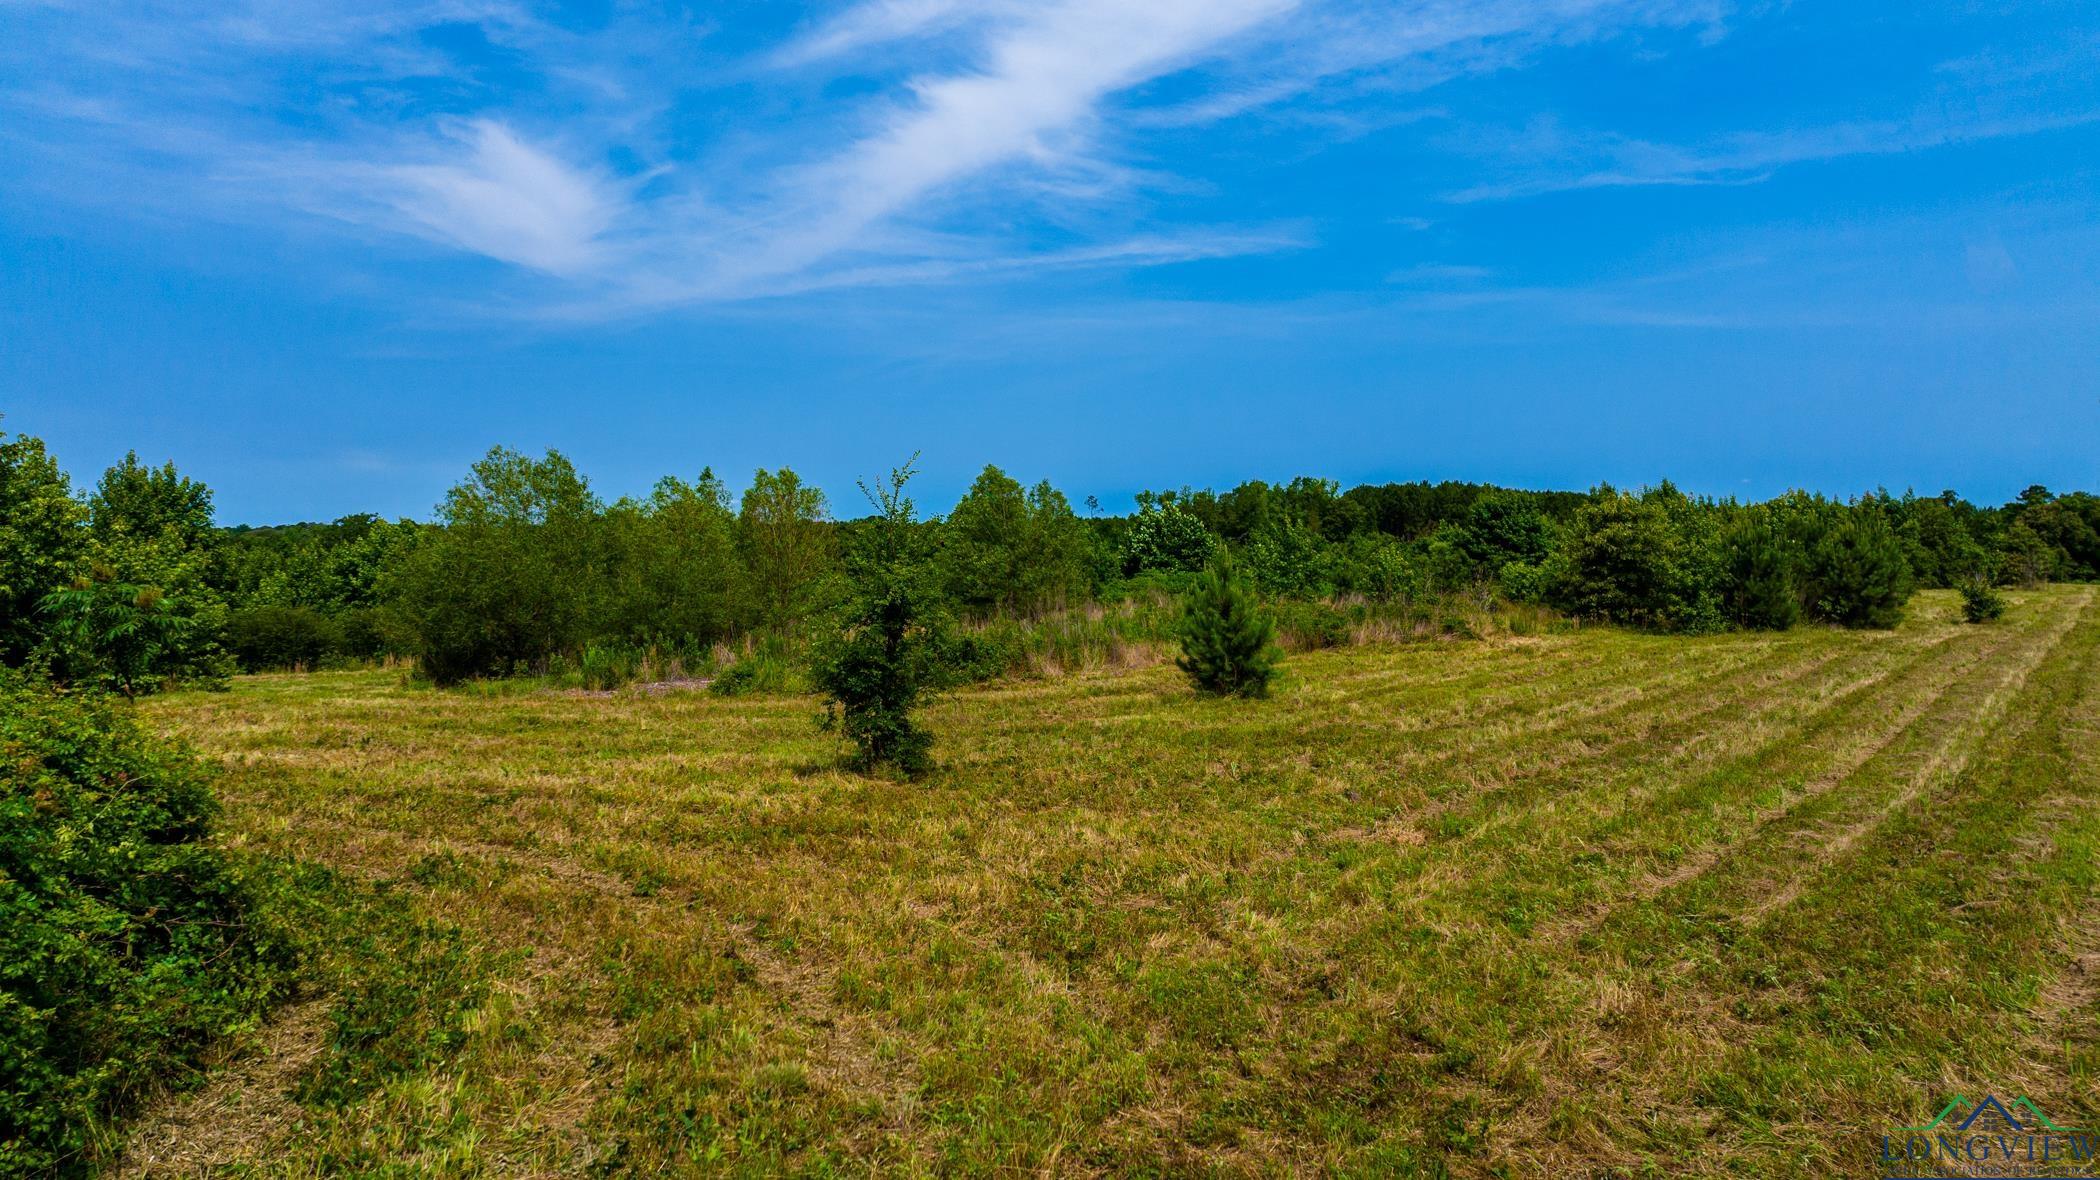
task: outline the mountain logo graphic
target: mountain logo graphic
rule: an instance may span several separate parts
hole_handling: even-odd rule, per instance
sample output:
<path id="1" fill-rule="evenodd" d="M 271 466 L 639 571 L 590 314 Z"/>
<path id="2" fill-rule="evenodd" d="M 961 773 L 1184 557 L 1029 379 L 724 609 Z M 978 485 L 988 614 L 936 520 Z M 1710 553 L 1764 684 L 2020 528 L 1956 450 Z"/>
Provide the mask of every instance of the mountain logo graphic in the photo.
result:
<path id="1" fill-rule="evenodd" d="M 2100 1133 L 2058 1126 L 2030 1099 L 2021 1095 L 2006 1102 L 1991 1094 L 1976 1102 L 1957 1094 L 1925 1125 L 1899 1128 L 1881 1138 L 1883 1175 L 1891 1179 L 1935 1176 L 2050 1177 L 2100 1177 Z"/>

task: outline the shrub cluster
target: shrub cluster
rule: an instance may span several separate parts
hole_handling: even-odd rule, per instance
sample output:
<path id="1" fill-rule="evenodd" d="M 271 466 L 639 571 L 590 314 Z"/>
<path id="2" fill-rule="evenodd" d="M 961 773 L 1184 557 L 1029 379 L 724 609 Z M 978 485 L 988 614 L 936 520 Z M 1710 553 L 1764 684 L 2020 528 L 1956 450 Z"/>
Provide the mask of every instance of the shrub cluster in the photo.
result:
<path id="1" fill-rule="evenodd" d="M 253 1022 L 278 989 L 291 957 L 289 945 L 257 919 L 251 889 L 220 852 L 205 841 L 215 809 L 202 771 L 194 758 L 145 734 L 129 713 L 108 700 L 63 692 L 21 673 L 0 670 L 0 1174 L 71 1174 L 85 1170 L 89 1130 L 212 1040 Z"/>

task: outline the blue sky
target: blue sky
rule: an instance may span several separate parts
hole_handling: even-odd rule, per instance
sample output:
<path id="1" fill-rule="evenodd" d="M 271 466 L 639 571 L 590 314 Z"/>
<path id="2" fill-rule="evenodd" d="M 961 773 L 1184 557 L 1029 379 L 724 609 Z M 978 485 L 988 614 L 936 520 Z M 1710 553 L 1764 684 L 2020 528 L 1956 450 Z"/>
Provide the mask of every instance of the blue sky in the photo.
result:
<path id="1" fill-rule="evenodd" d="M 659 474 L 794 465 L 852 511 L 852 480 L 923 450 L 923 505 L 943 509 L 986 461 L 1120 508 L 1138 488 L 1321 474 L 1344 481 L 1459 478 L 1555 488 L 1672 479 L 1712 495 L 1950 487 L 1995 502 L 2029 484 L 2100 487 L 2100 9 L 2089 3 L 1729 3 L 1722 0 L 861 0 L 664 7 L 467 0 L 224 0 L 211 4 L 0 0 L 0 408 L 6 428 L 44 435 L 81 480 L 132 447 L 207 479 L 228 522 L 323 519 L 362 509 L 421 516 L 488 445 L 563 449 L 610 495 L 643 492 Z"/>

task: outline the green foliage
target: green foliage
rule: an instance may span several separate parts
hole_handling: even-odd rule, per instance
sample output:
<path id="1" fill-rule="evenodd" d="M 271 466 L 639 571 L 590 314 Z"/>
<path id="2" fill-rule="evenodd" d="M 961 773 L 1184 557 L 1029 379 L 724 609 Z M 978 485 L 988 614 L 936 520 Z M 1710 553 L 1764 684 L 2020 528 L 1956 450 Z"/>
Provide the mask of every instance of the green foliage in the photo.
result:
<path id="1" fill-rule="evenodd" d="M 1086 587 L 1087 536 L 1065 497 L 1045 481 L 1028 490 L 994 466 L 986 466 L 942 526 L 941 559 L 949 592 L 959 604 L 981 614 L 996 610 L 1023 613 L 1036 612 L 1077 598 Z"/>
<path id="2" fill-rule="evenodd" d="M 1185 597 L 1180 637 L 1182 653 L 1175 661 L 1202 695 L 1265 697 L 1281 656 L 1275 645 L 1276 621 L 1257 601 L 1252 589 L 1226 555 L 1220 554 L 1210 564 Z"/>
<path id="3" fill-rule="evenodd" d="M 606 630 L 631 643 L 667 643 L 698 647 L 729 637 L 738 623 L 736 521 L 725 485 L 710 469 L 704 469 L 697 480 L 690 484 L 673 477 L 660 480 L 647 502 L 620 502 L 607 514 L 616 605 Z"/>
<path id="4" fill-rule="evenodd" d="M 1507 492 L 1492 492 L 1475 500 L 1461 521 L 1452 526 L 1449 542 L 1467 583 L 1497 579 L 1501 570 L 1512 562 L 1535 567 L 1541 565 L 1552 550 L 1553 537 L 1548 521 L 1529 497 Z"/>
<path id="5" fill-rule="evenodd" d="M 159 585 L 122 581 L 114 569 L 99 563 L 71 586 L 47 595 L 40 607 L 50 622 L 45 648 L 52 673 L 65 683 L 110 689 L 132 698 L 180 679 L 206 687 L 224 689 L 230 662 L 215 639 L 224 609 L 209 599 L 202 605 L 172 596 Z"/>
<path id="6" fill-rule="evenodd" d="M 2001 579 L 2008 584 L 2031 588 L 2051 579 L 2057 572 L 2059 554 L 2024 520 L 2015 520 L 2004 532 L 1999 540 L 1995 556 Z"/>
<path id="7" fill-rule="evenodd" d="M 1911 574 L 1902 548 L 1884 512 L 1872 505 L 1862 505 L 1843 511 L 1810 549 L 1807 578 L 1810 599 L 1819 618 L 1848 627 L 1886 629 L 1895 627 L 1901 620 L 1903 608 L 1912 590 Z"/>
<path id="8" fill-rule="evenodd" d="M 1974 576 L 1962 582 L 1959 587 L 1962 597 L 1964 618 L 1968 623 L 1977 624 L 1993 621 L 2002 617 L 2006 610 L 2006 603 L 2003 597 L 1995 590 L 1987 579 L 1980 576 Z"/>
<path id="9" fill-rule="evenodd" d="M 132 455 L 105 473 L 85 508 L 66 499 L 66 482 L 34 439 L 0 446 L 0 480 L 9 499 L 0 503 L 0 575 L 10 579 L 0 592 L 9 613 L 0 617 L 0 658 L 17 663 L 34 654 L 65 682 L 111 688 L 131 697 L 177 679 L 222 688 L 232 664 L 218 644 L 226 615 L 223 601 L 211 585 L 211 497 L 207 488 L 178 474 L 172 465 L 147 469 Z M 44 590 L 32 601 L 25 592 L 36 585 Z"/>
<path id="10" fill-rule="evenodd" d="M 1730 621 L 1742 628 L 1783 631 L 1793 626 L 1800 616 L 1800 590 L 1797 558 L 1786 535 L 1779 530 L 1765 513 L 1753 510 L 1743 515 L 1728 533 L 1725 544 L 1724 604 Z"/>
<path id="11" fill-rule="evenodd" d="M 887 764 L 912 777 L 931 768 L 931 736 L 911 715 L 933 693 L 952 679 L 948 620 L 935 569 L 928 559 L 924 535 L 913 526 L 914 506 L 905 493 L 916 456 L 882 482 L 861 488 L 878 512 L 848 560 L 851 591 L 839 611 L 835 630 L 819 644 L 812 663 L 812 682 L 825 697 L 824 728 L 841 732 L 855 747 L 854 765 L 864 770 Z"/>
<path id="12" fill-rule="evenodd" d="M 751 646 L 749 650 L 717 674 L 709 685 L 715 695 L 730 696 L 793 692 L 803 687 L 796 659 L 785 636 L 776 634 L 766 636 Z"/>
<path id="13" fill-rule="evenodd" d="M 1420 562 L 1412 556 L 1407 546 L 1375 531 L 1356 532 L 1345 541 L 1330 547 L 1327 556 L 1331 592 L 1336 594 L 1357 595 L 1381 601 L 1412 598 L 1424 590 L 1424 576 Z"/>
<path id="14" fill-rule="evenodd" d="M 1282 647 L 1295 652 L 1340 647 L 1349 644 L 1354 623 L 1353 612 L 1330 602 L 1298 600 L 1285 600 L 1275 604 L 1271 612 L 1275 625 L 1276 636 Z"/>
<path id="15" fill-rule="evenodd" d="M 1175 501 L 1141 499 L 1140 512 L 1130 520 L 1123 539 L 1125 576 L 1149 572 L 1195 571 L 1204 568 L 1217 545 L 1217 540 L 1198 517 Z"/>
<path id="16" fill-rule="evenodd" d="M 440 685 L 529 666 L 545 666 L 553 656 L 579 656 L 589 637 L 605 581 L 597 499 L 568 460 L 552 450 L 539 460 L 499 447 L 474 465 L 467 480 L 451 489 L 438 511 L 444 527 L 404 556 L 391 584 L 396 610 L 405 623 L 424 674 Z"/>
<path id="17" fill-rule="evenodd" d="M 210 1041 L 249 1025 L 275 994 L 291 954 L 285 941 L 257 921 L 248 884 L 206 841 L 215 808 L 200 765 L 185 752 L 150 738 L 127 712 L 100 699 L 56 691 L 21 674 L 0 670 L 0 1175 L 83 1173 L 90 1129 L 151 1083 L 182 1068 Z"/>
<path id="18" fill-rule="evenodd" d="M 774 629 L 793 631 L 818 604 L 818 594 L 834 563 L 834 543 L 827 521 L 826 500 L 821 490 L 803 484 L 796 472 L 784 467 L 777 472 L 757 469 L 752 485 L 743 495 L 737 528 L 737 543 L 745 563 L 749 599 L 755 604 L 757 624 Z"/>
<path id="19" fill-rule="evenodd" d="M 1665 630 L 1709 631 L 1719 624 L 1719 573 L 1711 506 L 1694 502 L 1666 484 L 1638 496 L 1604 487 L 1573 518 L 1570 537 L 1558 557 L 1550 597 L 1555 604 L 1576 615 Z"/>
<path id="20" fill-rule="evenodd" d="M 1249 538 L 1240 554 L 1239 566 L 1263 593 L 1281 597 L 1309 597 L 1329 591 L 1325 557 L 1326 545 L 1318 533 L 1296 519 L 1276 513 L 1263 521 Z"/>
<path id="21" fill-rule="evenodd" d="M 156 541 L 171 537 L 182 549 L 199 550 L 210 542 L 213 525 L 213 497 L 206 485 L 179 475 L 172 461 L 154 469 L 139 462 L 136 452 L 129 452 L 121 462 L 105 471 L 88 502 L 90 529 L 98 540 Z"/>
<path id="22" fill-rule="evenodd" d="M 2044 575 L 2070 580 L 2092 580 L 2100 577 L 2100 498 L 2088 493 L 2071 493 L 2059 496 L 2037 487 L 2023 496 L 2016 510 L 2017 525 L 2032 533 L 2049 553 L 2051 571 Z M 2032 544 L 2023 538 L 2019 542 L 2022 547 Z"/>
<path id="23" fill-rule="evenodd" d="M 343 629 L 334 618 L 310 607 L 262 605 L 231 612 L 227 619 L 226 646 L 243 671 L 258 671 L 317 668 L 344 649 Z"/>
<path id="24" fill-rule="evenodd" d="M 39 617 L 40 605 L 49 594 L 70 584 L 85 552 L 85 510 L 72 496 L 69 480 L 36 437 L 0 435 L 0 665 L 19 665 L 43 640 L 43 622 Z"/>
<path id="25" fill-rule="evenodd" d="M 1544 602 L 1551 588 L 1551 579 L 1545 565 L 1512 559 L 1504 563 L 1497 572 L 1496 586 L 1503 597 L 1512 602 L 1532 604 Z"/>

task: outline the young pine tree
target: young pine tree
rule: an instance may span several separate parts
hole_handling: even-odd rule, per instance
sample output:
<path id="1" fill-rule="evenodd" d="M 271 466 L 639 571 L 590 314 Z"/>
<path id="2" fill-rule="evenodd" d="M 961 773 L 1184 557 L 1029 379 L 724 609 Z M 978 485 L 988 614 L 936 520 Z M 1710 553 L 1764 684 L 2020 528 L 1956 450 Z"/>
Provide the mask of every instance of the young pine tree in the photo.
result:
<path id="1" fill-rule="evenodd" d="M 1800 594 L 1796 563 L 1785 536 L 1761 515 L 1745 519 L 1728 535 L 1725 554 L 1724 595 L 1731 621 L 1742 628 L 1783 631 L 1793 626 L 1800 614 Z"/>
<path id="2" fill-rule="evenodd" d="M 1249 584 L 1233 567 L 1228 557 L 1220 552 L 1198 578 L 1185 600 L 1180 636 L 1183 653 L 1175 662 L 1190 678 L 1200 695 L 1265 697 L 1281 654 L 1274 644 L 1275 620 L 1258 603 Z"/>
<path id="3" fill-rule="evenodd" d="M 931 768 L 931 734 L 913 719 L 913 711 L 948 681 L 949 615 L 933 563 L 927 558 L 924 533 L 913 525 L 914 507 L 904 493 L 916 455 L 885 482 L 863 490 L 878 511 L 847 562 L 851 590 L 840 611 L 836 631 L 818 643 L 812 665 L 812 682 L 827 697 L 822 727 L 841 732 L 855 745 L 854 765 L 861 770 L 887 764 L 913 778 Z"/>
<path id="4" fill-rule="evenodd" d="M 1896 628 L 1913 587 L 1909 567 L 1900 543 L 1880 510 L 1856 506 L 1841 516 L 1818 540 L 1812 555 L 1810 578 L 1817 612 L 1826 620 L 1846 627 L 1884 629 Z"/>

